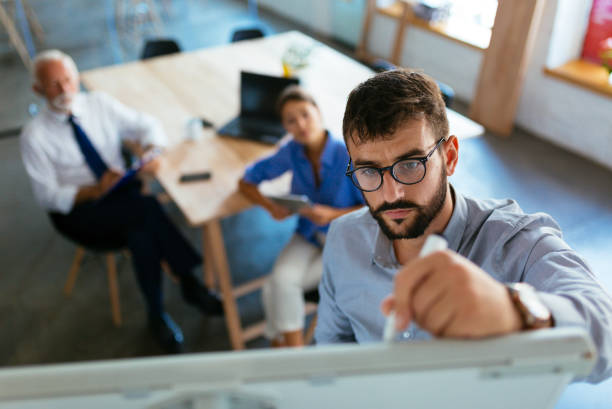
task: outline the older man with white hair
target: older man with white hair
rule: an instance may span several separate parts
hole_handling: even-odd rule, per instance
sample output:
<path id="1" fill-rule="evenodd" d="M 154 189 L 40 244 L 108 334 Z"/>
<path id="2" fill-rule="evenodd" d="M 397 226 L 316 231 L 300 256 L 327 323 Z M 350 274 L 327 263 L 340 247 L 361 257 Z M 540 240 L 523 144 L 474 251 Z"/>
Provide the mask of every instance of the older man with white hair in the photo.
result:
<path id="1" fill-rule="evenodd" d="M 218 315 L 222 313 L 222 306 L 218 299 L 203 286 L 193 274 L 193 269 L 202 262 L 200 256 L 173 225 L 155 198 L 142 194 L 139 180 L 124 178 L 125 170 L 121 149 L 124 143 L 130 142 L 132 146 L 138 146 L 144 163 L 140 172 L 154 173 L 162 159 L 150 159 L 151 148 L 165 145 L 166 137 L 157 120 L 152 117 L 129 108 L 105 94 L 79 92 L 79 79 L 77 67 L 71 57 L 58 50 L 41 52 L 34 60 L 34 91 L 46 99 L 47 106 L 25 126 L 21 136 L 21 150 L 25 167 L 31 179 L 36 199 L 48 212 L 58 231 L 80 244 L 93 247 L 108 247 L 110 243 L 121 243 L 129 248 L 139 284 L 147 304 L 150 328 L 165 350 L 178 353 L 182 348 L 183 336 L 179 327 L 163 309 L 160 263 L 164 259 L 179 279 L 183 296 L 186 301 L 198 307 L 204 313 Z"/>

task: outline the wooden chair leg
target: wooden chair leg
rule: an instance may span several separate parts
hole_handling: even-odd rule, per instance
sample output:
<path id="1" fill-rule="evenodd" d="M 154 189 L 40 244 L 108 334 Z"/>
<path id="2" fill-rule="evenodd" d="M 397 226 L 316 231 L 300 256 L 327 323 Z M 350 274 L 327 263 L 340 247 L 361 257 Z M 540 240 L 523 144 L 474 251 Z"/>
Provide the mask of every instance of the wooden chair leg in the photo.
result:
<path id="1" fill-rule="evenodd" d="M 81 263 L 85 253 L 85 248 L 79 245 L 76 250 L 71 267 L 69 271 L 67 279 L 64 286 L 64 293 L 66 296 L 70 296 L 77 278 L 80 268 Z"/>
<path id="2" fill-rule="evenodd" d="M 317 321 L 317 314 L 315 313 L 305 333 L 304 338 L 304 345 L 309 345 L 312 341 L 314 336 L 314 332 L 316 327 Z"/>
<path id="3" fill-rule="evenodd" d="M 106 254 L 107 272 L 109 289 L 109 293 L 111 308 L 113 322 L 116 327 L 120 327 L 122 324 L 122 320 L 120 308 L 119 292 L 118 288 L 117 279 L 117 273 L 114 253 L 111 252 Z"/>

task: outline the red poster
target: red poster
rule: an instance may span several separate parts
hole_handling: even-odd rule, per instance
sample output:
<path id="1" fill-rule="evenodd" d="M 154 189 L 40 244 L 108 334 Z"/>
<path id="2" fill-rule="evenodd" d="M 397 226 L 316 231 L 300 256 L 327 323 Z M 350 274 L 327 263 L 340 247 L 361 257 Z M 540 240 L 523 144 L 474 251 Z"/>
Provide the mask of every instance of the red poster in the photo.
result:
<path id="1" fill-rule="evenodd" d="M 612 37 L 612 0 L 593 0 L 593 3 L 583 47 L 582 57 L 596 63 L 600 63 L 601 42 L 609 37 Z"/>

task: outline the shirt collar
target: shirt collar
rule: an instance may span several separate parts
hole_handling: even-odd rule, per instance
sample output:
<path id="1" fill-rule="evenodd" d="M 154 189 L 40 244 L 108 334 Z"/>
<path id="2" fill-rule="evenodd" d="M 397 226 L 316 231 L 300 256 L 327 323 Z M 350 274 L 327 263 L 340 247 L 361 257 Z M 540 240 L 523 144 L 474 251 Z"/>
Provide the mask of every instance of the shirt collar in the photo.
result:
<path id="1" fill-rule="evenodd" d="M 325 145 L 321 154 L 320 160 L 321 166 L 329 167 L 332 166 L 337 166 L 334 162 L 335 156 L 335 152 L 334 147 L 335 141 L 332 140 L 333 136 L 330 132 L 326 130 L 326 141 Z M 299 151 L 303 158 L 307 158 L 305 145 L 299 143 L 295 143 L 299 146 Z"/>
<path id="2" fill-rule="evenodd" d="M 456 252 L 460 245 L 468 220 L 468 212 L 467 205 L 463 196 L 455 191 L 451 184 L 450 189 L 454 199 L 453 213 L 442 235 L 447 240 L 448 248 Z M 377 224 L 377 228 L 373 248 L 372 262 L 380 267 L 387 269 L 396 269 L 400 267 L 394 252 L 392 241 L 387 237 Z"/>
<path id="3" fill-rule="evenodd" d="M 392 241 L 386 236 L 376 221 L 377 225 L 376 233 L 374 241 L 374 251 L 372 257 L 372 262 L 382 268 L 397 270 L 400 266 L 395 254 Z"/>
<path id="4" fill-rule="evenodd" d="M 446 239 L 448 244 L 448 248 L 456 252 L 459 248 L 462 239 L 467 226 L 468 218 L 468 209 L 464 196 L 455 191 L 451 184 L 450 189 L 454 199 L 454 205 L 451 217 L 442 235 Z"/>

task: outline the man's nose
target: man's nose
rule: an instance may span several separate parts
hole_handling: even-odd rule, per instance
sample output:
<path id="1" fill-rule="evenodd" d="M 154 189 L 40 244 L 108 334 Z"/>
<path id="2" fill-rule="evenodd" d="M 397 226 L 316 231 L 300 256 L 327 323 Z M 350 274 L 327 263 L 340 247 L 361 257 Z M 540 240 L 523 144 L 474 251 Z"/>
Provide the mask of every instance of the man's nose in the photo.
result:
<path id="1" fill-rule="evenodd" d="M 399 199 L 403 196 L 403 185 L 398 182 L 392 177 L 391 170 L 389 169 L 383 173 L 383 183 L 381 187 L 384 200 L 389 203 L 394 202 Z"/>
<path id="2" fill-rule="evenodd" d="M 60 89 L 62 93 L 64 93 L 68 90 L 69 86 L 69 82 L 67 81 L 60 81 L 58 84 Z"/>

